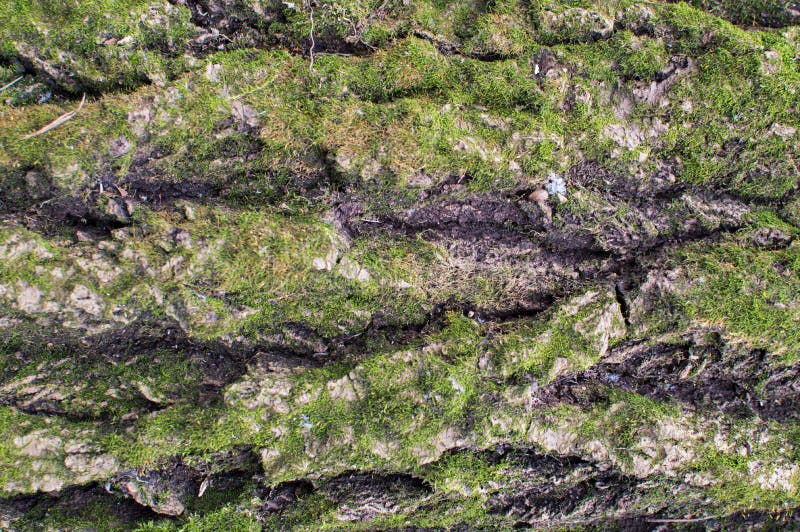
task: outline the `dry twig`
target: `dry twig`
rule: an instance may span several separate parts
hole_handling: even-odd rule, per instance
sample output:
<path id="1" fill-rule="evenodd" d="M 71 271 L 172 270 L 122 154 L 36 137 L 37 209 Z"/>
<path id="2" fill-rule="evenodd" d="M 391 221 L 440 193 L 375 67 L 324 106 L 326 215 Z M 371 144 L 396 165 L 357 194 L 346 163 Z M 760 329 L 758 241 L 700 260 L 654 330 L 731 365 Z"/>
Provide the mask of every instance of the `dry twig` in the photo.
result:
<path id="1" fill-rule="evenodd" d="M 688 523 L 701 522 L 716 519 L 718 518 L 715 516 L 706 516 L 708 517 L 690 518 L 674 518 L 646 519 L 646 522 L 651 523 Z"/>
<path id="2" fill-rule="evenodd" d="M 315 46 L 314 29 L 314 12 L 313 7 L 310 0 L 308 4 L 310 12 L 310 29 L 309 33 L 311 44 L 309 51 L 310 61 L 309 70 L 312 74 L 315 73 L 314 66 L 314 50 Z"/>
<path id="3" fill-rule="evenodd" d="M 86 95 L 84 93 L 81 101 L 77 109 L 63 114 L 50 123 L 36 131 L 22 137 L 24 139 L 29 139 L 38 136 L 51 130 L 63 124 L 75 116 L 82 108 L 85 102 Z"/>
<path id="4" fill-rule="evenodd" d="M 0 92 L 1 92 L 11 87 L 18 82 L 23 79 L 24 76 L 19 76 L 19 77 L 0 88 Z"/>

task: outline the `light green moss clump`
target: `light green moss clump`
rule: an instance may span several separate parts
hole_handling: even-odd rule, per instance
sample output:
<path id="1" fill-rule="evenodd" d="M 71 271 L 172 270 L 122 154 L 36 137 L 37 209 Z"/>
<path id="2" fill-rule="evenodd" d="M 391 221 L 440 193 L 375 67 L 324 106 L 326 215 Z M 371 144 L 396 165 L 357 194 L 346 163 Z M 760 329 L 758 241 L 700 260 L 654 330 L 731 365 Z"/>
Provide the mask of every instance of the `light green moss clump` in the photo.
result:
<path id="1" fill-rule="evenodd" d="M 798 287 L 791 272 L 799 266 L 797 247 L 772 251 L 747 249 L 736 243 L 728 243 L 699 253 L 695 250 L 688 251 L 686 256 L 687 264 L 691 267 L 695 282 L 685 297 L 685 304 L 690 317 L 726 326 L 733 334 L 742 336 L 755 345 L 767 347 L 771 351 L 783 353 L 788 361 L 795 360 L 800 340 L 796 326 L 797 312 L 795 305 Z"/>

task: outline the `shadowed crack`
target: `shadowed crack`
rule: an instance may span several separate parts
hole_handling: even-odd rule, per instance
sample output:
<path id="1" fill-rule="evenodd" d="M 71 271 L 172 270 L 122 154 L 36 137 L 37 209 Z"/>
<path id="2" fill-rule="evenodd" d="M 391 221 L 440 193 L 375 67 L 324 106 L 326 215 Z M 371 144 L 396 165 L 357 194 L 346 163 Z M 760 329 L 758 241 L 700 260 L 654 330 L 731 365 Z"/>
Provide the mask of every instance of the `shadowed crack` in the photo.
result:
<path id="1" fill-rule="evenodd" d="M 52 415 L 74 420 L 110 420 L 114 417 L 126 415 L 135 419 L 138 414 L 156 411 L 174 403 L 188 402 L 200 406 L 219 400 L 222 388 L 244 374 L 247 351 L 243 346 L 227 346 L 220 342 L 199 342 L 190 338 L 174 323 L 142 320 L 125 327 L 79 340 L 67 331 L 48 331 L 48 338 L 18 336 L 3 347 L 8 357 L 2 367 L 3 386 L 0 390 L 0 404 L 11 405 L 26 413 Z"/>
<path id="2" fill-rule="evenodd" d="M 613 349 L 605 359 L 584 371 L 560 377 L 535 393 L 534 403 L 547 406 L 566 403 L 587 407 L 605 401 L 611 388 L 615 388 L 636 393 L 660 402 L 676 402 L 687 408 L 703 412 L 721 412 L 733 417 L 746 418 L 754 416 L 784 422 L 800 419 L 800 364 L 784 365 L 762 350 L 726 344 L 715 330 L 697 332 L 680 340 L 653 343 L 635 342 L 624 344 Z M 716 338 L 716 342 L 708 342 L 709 337 Z"/>
<path id="3" fill-rule="evenodd" d="M 108 518 L 132 527 L 139 523 L 156 519 L 158 515 L 149 509 L 141 506 L 130 500 L 121 499 L 109 493 L 99 483 L 91 483 L 86 485 L 69 487 L 57 493 L 49 494 L 42 493 L 0 497 L 0 522 L 8 523 L 15 530 L 35 530 L 49 515 L 72 519 L 81 518 L 89 523 L 98 517 L 92 513 L 101 507 Z"/>

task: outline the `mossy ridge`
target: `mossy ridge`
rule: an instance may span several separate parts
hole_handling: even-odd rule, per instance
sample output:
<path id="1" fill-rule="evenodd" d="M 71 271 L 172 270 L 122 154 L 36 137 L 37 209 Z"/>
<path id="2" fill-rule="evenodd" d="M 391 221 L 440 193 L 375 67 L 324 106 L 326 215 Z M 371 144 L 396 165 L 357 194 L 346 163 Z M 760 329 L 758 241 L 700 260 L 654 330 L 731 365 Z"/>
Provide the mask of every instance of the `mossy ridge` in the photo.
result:
<path id="1" fill-rule="evenodd" d="M 29 2 L 10 0 L 0 7 L 0 16 L 3 20 L 1 57 L 5 61 L 21 60 L 27 74 L 39 72 L 61 89 L 80 95 L 81 91 L 97 93 L 115 89 L 129 90 L 158 78 L 164 81 L 177 71 L 184 70 L 180 52 L 185 43 L 194 33 L 187 10 L 174 7 L 170 4 L 131 0 L 121 3 L 102 0 L 81 0 L 67 5 L 50 2 Z"/>
<path id="2" fill-rule="evenodd" d="M 720 16 L 740 25 L 751 27 L 761 26 L 772 27 L 781 27 L 796 24 L 800 21 L 797 14 L 792 12 L 791 8 L 784 2 L 777 0 L 743 0 L 739 1 L 721 0 L 692 0 L 688 3 L 694 6 L 705 10 L 715 15 Z"/>
<path id="3" fill-rule="evenodd" d="M 313 424 L 318 417 L 329 418 L 331 412 L 340 412 L 332 430 L 350 420 L 356 433 L 372 438 L 388 434 L 404 437 L 405 429 L 395 425 L 398 421 L 413 422 L 413 416 L 403 416 L 388 410 L 409 385 L 414 395 L 395 407 L 403 409 L 418 403 L 423 417 L 440 416 L 434 427 L 426 427 L 425 432 L 429 436 L 446 427 L 447 420 L 458 423 L 474 408 L 480 408 L 480 396 L 502 391 L 497 386 L 485 382 L 475 364 L 475 358 L 486 349 L 491 350 L 486 362 L 499 368 L 518 357 L 515 353 L 526 353 L 526 369 L 540 363 L 542 384 L 546 383 L 556 354 L 566 357 L 557 371 L 569 371 L 569 361 L 576 356 L 568 346 L 551 346 L 545 355 L 523 345 L 536 346 L 540 339 L 531 335 L 526 325 L 503 334 L 500 338 L 488 337 L 473 320 L 450 313 L 444 329 L 429 334 L 422 345 L 403 352 L 390 351 L 380 356 L 376 353 L 357 365 L 334 365 L 321 369 L 309 369 L 287 383 L 291 391 L 285 400 L 291 402 L 293 397 L 318 397 L 313 402 L 292 407 L 290 415 L 275 416 L 274 412 L 260 421 L 258 411 L 249 412 L 236 397 L 247 397 L 247 387 L 234 386 L 237 391 L 229 390 L 228 407 L 212 407 L 202 413 L 194 412 L 191 406 L 178 404 L 150 419 L 142 419 L 137 430 L 143 448 L 122 445 L 120 451 L 136 463 L 151 462 L 174 453 L 177 449 L 160 448 L 159 440 L 169 445 L 169 434 L 181 427 L 174 435 L 181 438 L 178 448 L 184 449 L 178 454 L 218 451 L 233 443 L 263 445 L 268 441 L 273 442 L 269 427 L 284 425 L 292 432 L 279 439 L 286 445 L 295 440 L 301 442 L 303 437 L 297 419 L 308 420 Z M 589 357 L 599 355 L 605 333 L 591 331 L 597 319 L 603 321 L 606 302 L 601 301 L 569 317 L 557 317 L 572 323 L 585 322 L 593 325 L 580 327 L 587 339 L 583 348 Z M 363 399 L 351 405 L 319 394 L 326 383 L 348 377 L 352 371 L 357 376 L 363 372 L 368 386 L 357 394 L 364 394 Z M 405 364 L 397 364 L 404 357 L 414 360 L 417 373 L 409 374 Z M 507 379 L 521 370 L 496 369 Z M 578 360 L 573 363 L 573 370 L 582 369 L 588 363 Z M 312 434 L 324 434 L 327 430 L 324 425 L 313 430 Z M 195 434 L 193 427 L 206 431 Z M 385 425 L 374 425 L 384 419 Z M 203 425 L 212 419 L 211 427 Z M 417 433 L 414 438 L 425 439 Z"/>
<path id="4" fill-rule="evenodd" d="M 113 458 L 103 454 L 98 447 L 100 430 L 97 424 L 89 422 L 68 421 L 55 416 L 25 414 L 10 406 L 1 406 L 0 411 L 0 426 L 4 428 L 2 441 L 0 445 L 0 456 L 3 466 L 0 476 L 0 492 L 7 496 L 22 493 L 34 493 L 40 491 L 55 492 L 66 486 L 102 480 L 115 471 L 116 464 Z M 86 469 L 79 465 L 82 456 L 98 457 L 97 467 Z M 66 459 L 71 456 L 77 460 L 72 462 Z"/>
<path id="5" fill-rule="evenodd" d="M 710 492 L 713 497 L 728 508 L 739 510 L 748 510 L 767 507 L 780 510 L 784 510 L 797 506 L 800 495 L 797 488 L 799 459 L 797 441 L 799 427 L 796 422 L 784 423 L 771 422 L 754 424 L 733 421 L 728 424 L 724 435 L 715 435 L 715 446 L 708 446 L 697 453 L 696 459 L 689 468 L 714 479 Z M 756 482 L 740 482 L 741 474 L 753 478 Z"/>
<path id="6" fill-rule="evenodd" d="M 157 167 L 175 176 L 191 173 L 211 182 L 222 180 L 214 156 L 223 145 L 209 138 L 240 98 L 263 120 L 260 136 L 267 149 L 261 156 L 238 165 L 231 175 L 265 174 L 264 190 L 267 201 L 299 172 L 324 172 L 331 159 L 344 184 L 362 187 L 364 178 L 382 175 L 381 186 L 397 190 L 423 170 L 435 179 L 451 173 L 474 175 L 473 186 L 481 190 L 519 185 L 525 174 L 564 170 L 576 161 L 570 152 L 605 160 L 619 159 L 633 171 L 642 164 L 639 159 L 680 157 L 682 178 L 690 182 L 723 183 L 747 196 L 776 197 L 786 192 L 792 159 L 778 156 L 796 151 L 796 135 L 770 133 L 770 125 L 797 126 L 789 110 L 798 104 L 792 85 L 799 75 L 790 58 L 797 43 L 776 33 L 745 32 L 681 5 L 655 5 L 647 20 L 657 29 L 652 37 L 619 30 L 609 40 L 590 44 L 555 45 L 552 49 L 559 61 L 575 70 L 569 81 L 575 102 L 563 99 L 565 75 L 538 77 L 531 61 L 536 47 L 519 57 L 490 63 L 442 56 L 431 43 L 412 37 L 391 42 L 366 57 L 319 56 L 315 63 L 316 75 L 307 71 L 305 60 L 280 52 L 237 51 L 213 54 L 208 62 L 222 67 L 217 83 L 205 79 L 199 70 L 174 83 L 168 94 L 144 88 L 138 98 L 108 96 L 51 134 L 24 142 L 14 139 L 46 120 L 35 117 L 48 106 L 36 106 L 12 112 L 6 154 L 23 167 L 38 168 L 64 189 L 94 182 L 97 171 L 107 166 L 122 177 L 130 162 L 130 154 L 116 160 L 97 150 L 100 140 L 122 136 L 138 145 L 133 129 L 115 109 L 154 104 L 160 109 L 145 130 L 159 153 L 170 154 Z M 665 123 L 670 129 L 642 146 L 622 149 L 607 138 L 604 128 L 619 121 L 608 113 L 596 112 L 614 103 L 611 88 L 603 85 L 622 76 L 629 92 L 667 66 L 666 57 L 684 53 L 701 56 L 698 67 L 671 88 L 670 115 L 680 118 Z M 645 129 L 650 121 L 665 114 L 640 102 L 623 122 Z M 736 149 L 734 156 L 720 156 L 720 147 L 747 136 L 760 140 Z M 75 133 L 90 131 L 81 123 L 92 124 L 91 133 L 82 137 L 83 150 L 74 151 Z M 763 168 L 757 190 L 744 168 Z M 686 105 L 694 99 L 713 103 L 690 111 Z M 224 134 L 235 144 L 242 134 L 228 128 Z M 381 147 L 388 129 L 393 149 Z M 243 185 L 236 185 L 238 200 L 244 197 Z M 531 136 L 522 152 L 517 143 Z M 689 136 L 682 132 L 684 123 L 691 124 Z M 713 35 L 711 41 L 701 42 L 705 34 Z M 461 140 L 466 149 L 453 149 Z M 652 48 L 657 54 L 641 54 Z"/>
<path id="7" fill-rule="evenodd" d="M 797 312 L 795 303 L 798 289 L 793 273 L 798 266 L 798 247 L 792 242 L 798 230 L 768 213 L 759 213 L 750 226 L 712 246 L 689 245 L 674 253 L 673 263 L 682 273 L 673 291 L 683 312 L 691 319 L 723 326 L 735 337 L 739 337 L 750 345 L 767 349 L 770 353 L 790 364 L 797 360 L 796 354 L 800 340 L 797 335 Z M 776 247 L 771 249 L 770 244 L 754 245 L 762 235 L 778 235 Z"/>
<path id="8" fill-rule="evenodd" d="M 423 272 L 435 259 L 433 248 L 421 242 L 395 240 L 389 248 L 366 241 L 349 251 L 331 226 L 312 217 L 304 219 L 265 212 L 239 212 L 195 206 L 198 218 L 193 223 L 175 215 L 143 214 L 147 224 L 107 244 L 99 255 L 90 243 L 67 246 L 62 241 L 44 240 L 23 228 L 4 229 L 7 257 L 1 272 L 15 293 L 6 296 L 12 306 L 23 273 L 29 271 L 30 286 L 59 304 L 69 306 L 75 287 L 86 286 L 97 299 L 97 316 L 87 316 L 91 321 L 114 314 L 113 320 L 122 324 L 133 308 L 158 315 L 171 314 L 197 337 L 209 338 L 238 333 L 268 334 L 285 322 L 304 323 L 325 338 L 364 330 L 370 315 L 380 309 L 391 319 L 399 323 L 419 323 L 425 318 L 427 295 L 410 283 L 419 283 Z M 338 257 L 345 257 L 358 271 L 336 269 Z M 308 312 L 309 297 L 319 300 L 318 312 Z M 32 314 L 62 312 L 57 309 L 35 308 Z M 370 279 L 347 279 L 363 271 Z M 129 309 L 124 315 L 115 312 L 122 306 Z M 315 268 L 315 260 L 329 263 Z M 185 235 L 183 240 L 177 241 L 175 235 Z"/>
<path id="9" fill-rule="evenodd" d="M 450 324 L 460 332 L 454 339 L 445 340 L 448 328 L 427 340 L 425 348 L 382 355 L 377 354 L 354 368 L 307 370 L 295 380 L 284 400 L 295 404 L 285 413 L 246 408 L 231 396 L 228 409 L 187 425 L 191 412 L 165 413 L 137 427 L 139 443 L 123 445 L 128 451 L 140 447 L 148 454 L 175 451 L 175 447 L 160 450 L 158 440 L 170 441 L 173 434 L 182 440 L 171 440 L 187 452 L 212 452 L 217 445 L 249 442 L 265 450 L 265 467 L 275 481 L 310 475 L 333 475 L 351 468 L 425 471 L 424 463 L 439 456 L 431 441 L 447 440 L 449 445 L 483 448 L 506 441 L 542 441 L 538 435 L 555 430 L 574 446 L 574 452 L 592 454 L 590 442 L 602 442 L 603 455 L 624 470 L 632 467 L 659 468 L 659 462 L 639 453 L 647 451 L 653 426 L 663 431 L 690 431 L 692 441 L 674 441 L 674 446 L 695 449 L 713 449 L 715 444 L 696 433 L 698 429 L 725 433 L 725 426 L 699 415 L 691 416 L 672 405 L 656 402 L 628 392 L 609 391 L 607 402 L 587 409 L 565 405 L 554 410 L 527 412 L 516 397 L 507 403 L 500 398 L 511 392 L 481 377 L 476 361 L 476 348 L 493 350 L 482 341 L 465 339 L 461 317 Z M 762 452 L 754 448 L 755 456 L 772 453 L 772 442 Z M 197 443 L 190 443 L 192 430 L 199 430 Z M 315 454 L 313 465 L 305 455 L 310 448 Z M 770 438 L 779 438 L 779 429 L 772 428 Z M 468 419 L 469 431 L 459 430 Z M 337 391 L 350 385 L 352 393 Z M 791 445 L 788 439 L 780 439 L 780 445 Z M 397 357 L 410 362 L 399 366 Z M 387 452 L 391 459 L 380 457 Z"/>
<path id="10" fill-rule="evenodd" d="M 187 342 L 173 334 L 172 350 L 165 347 L 154 348 L 145 344 L 147 326 L 140 323 L 137 332 L 141 336 L 125 338 L 123 334 L 103 339 L 94 339 L 94 349 L 89 350 L 69 335 L 42 337 L 41 330 L 33 323 L 20 320 L 22 324 L 6 328 L 7 336 L 0 344 L 0 373 L 6 382 L 3 391 L 4 401 L 32 414 L 41 413 L 62 416 L 68 419 L 117 423 L 126 417 L 145 412 L 157 405 L 180 403 L 201 404 L 208 393 L 201 384 L 204 380 L 202 366 L 192 353 L 185 351 Z M 102 357 L 96 357 L 96 349 L 102 349 Z M 109 346 L 109 342 L 117 342 L 116 346 Z M 177 332 L 169 329 L 165 334 Z M 164 332 L 156 329 L 155 334 Z"/>
<path id="11" fill-rule="evenodd" d="M 530 415 L 517 407 L 497 402 L 498 394 L 506 395 L 501 389 L 479 377 L 475 357 L 487 348 L 483 340 L 482 326 L 466 318 L 452 315 L 446 328 L 426 339 L 424 348 L 385 355 L 377 354 L 353 370 L 335 367 L 306 371 L 294 382 L 291 397 L 306 397 L 286 414 L 265 413 L 262 409 L 251 411 L 231 403 L 224 409 L 209 409 L 199 416 L 197 410 L 175 406 L 139 423 L 135 432 L 138 443 L 120 435 L 106 438 L 104 448 L 127 463 L 147 464 L 175 454 L 205 454 L 234 445 L 248 444 L 268 449 L 276 448 L 285 461 L 273 462 L 272 479 L 295 478 L 298 473 L 309 474 L 308 464 L 291 462 L 319 437 L 324 451 L 313 470 L 315 475 L 325 472 L 332 474 L 355 466 L 362 469 L 387 467 L 416 470 L 425 475 L 426 468 L 417 466 L 420 457 L 406 454 L 414 442 L 422 444 L 430 437 L 441 435 L 443 428 L 457 427 L 465 418 L 472 418 L 470 433 L 467 437 L 468 445 L 480 448 L 499 442 L 527 440 L 531 430 L 528 425 Z M 607 449 L 626 449 L 615 460 L 620 468 L 625 465 L 649 427 L 684 425 L 686 414 L 678 412 L 673 407 L 645 399 L 637 395 L 612 391 L 608 399 L 613 408 L 598 404 L 587 410 L 568 406 L 533 414 L 533 425 L 539 430 L 577 430 L 578 442 L 605 441 Z M 413 416 L 392 416 L 397 412 L 380 407 L 390 405 L 407 392 L 413 397 L 431 396 L 426 402 L 438 421 L 433 428 L 423 419 L 410 434 L 397 422 L 415 421 Z M 331 399 L 325 392 L 342 375 L 354 375 L 363 396 L 354 404 Z M 361 442 L 361 437 L 395 434 L 406 440 L 404 433 L 411 439 L 393 451 L 390 463 L 371 455 L 372 441 Z M 391 360 L 397 356 L 424 361 L 426 371 L 409 380 L 402 376 L 408 373 Z M 780 427 L 770 429 L 767 449 L 753 448 L 754 456 L 771 456 L 774 446 L 791 445 L 779 437 Z M 523 423 L 500 429 L 495 424 L 502 418 L 520 418 Z M 710 427 L 709 421 L 698 418 L 688 426 Z M 352 409 L 364 401 L 363 406 L 376 405 L 380 411 Z M 738 466 L 724 473 L 742 481 Z M 370 390 L 391 395 L 374 402 Z M 342 437 L 347 451 L 341 455 L 335 441 Z M 283 434 L 278 438 L 268 435 L 273 427 Z M 440 479 L 434 485 L 447 486 L 449 481 Z M 358 441 L 346 443 L 355 433 L 359 435 Z M 353 454 L 354 446 L 361 449 L 358 456 Z M 491 413 L 493 420 L 480 421 Z M 487 399 L 492 405 L 484 412 Z M 477 485 L 485 480 L 478 474 Z M 460 489 L 461 480 L 453 484 Z M 385 419 L 374 427 L 377 419 Z"/>

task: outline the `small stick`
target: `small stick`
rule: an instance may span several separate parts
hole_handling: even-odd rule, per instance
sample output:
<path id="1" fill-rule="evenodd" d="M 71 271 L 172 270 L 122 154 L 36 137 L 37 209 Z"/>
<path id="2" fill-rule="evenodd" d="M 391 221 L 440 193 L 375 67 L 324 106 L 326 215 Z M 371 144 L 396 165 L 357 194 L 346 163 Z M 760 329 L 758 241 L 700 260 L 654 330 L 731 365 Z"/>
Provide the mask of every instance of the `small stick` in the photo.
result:
<path id="1" fill-rule="evenodd" d="M 126 191 L 118 186 L 119 185 L 114 184 L 113 186 L 117 189 L 118 192 L 121 197 L 127 197 L 128 195 L 127 191 Z"/>
<path id="2" fill-rule="evenodd" d="M 24 139 L 29 139 L 47 132 L 61 125 L 71 119 L 82 108 L 85 102 L 85 92 L 77 109 L 66 113 L 60 116 L 52 122 L 34 132 L 22 137 Z"/>
<path id="3" fill-rule="evenodd" d="M 24 76 L 19 76 L 19 77 L 7 84 L 2 87 L 0 87 L 0 92 L 1 92 L 11 87 L 18 82 L 23 79 Z"/>
<path id="4" fill-rule="evenodd" d="M 314 64 L 314 50 L 315 46 L 314 29 L 314 12 L 313 7 L 310 0 L 309 0 L 310 18 L 310 29 L 309 33 L 311 44 L 309 51 L 310 60 L 309 69 L 310 73 L 315 73 Z"/>
<path id="5" fill-rule="evenodd" d="M 709 517 L 691 518 L 657 519 L 646 519 L 646 522 L 653 523 L 685 523 L 700 522 L 715 519 L 718 517 L 714 516 L 707 516 Z"/>

